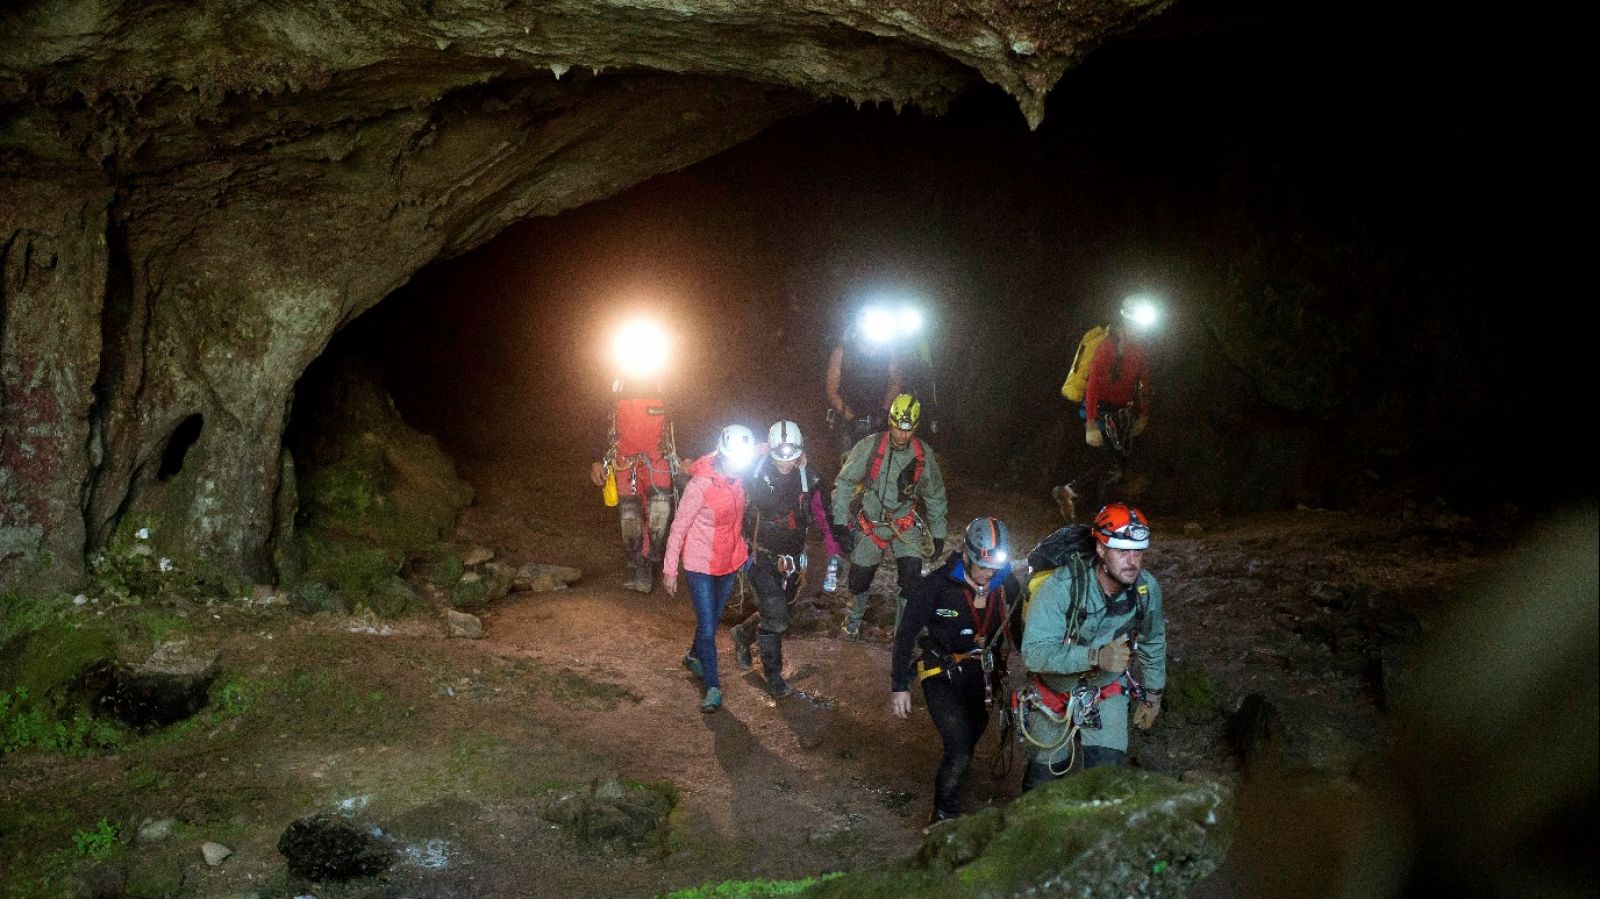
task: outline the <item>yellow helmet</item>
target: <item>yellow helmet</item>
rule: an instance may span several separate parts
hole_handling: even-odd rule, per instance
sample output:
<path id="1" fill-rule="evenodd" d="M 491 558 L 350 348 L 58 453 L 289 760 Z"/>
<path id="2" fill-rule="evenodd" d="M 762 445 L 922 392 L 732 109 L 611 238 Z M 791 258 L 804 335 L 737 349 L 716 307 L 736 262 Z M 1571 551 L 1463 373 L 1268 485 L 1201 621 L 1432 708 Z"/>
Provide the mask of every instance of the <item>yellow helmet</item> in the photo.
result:
<path id="1" fill-rule="evenodd" d="M 903 393 L 896 396 L 889 409 L 888 416 L 891 426 L 899 430 L 913 430 L 917 425 L 920 418 L 921 404 L 911 394 Z"/>

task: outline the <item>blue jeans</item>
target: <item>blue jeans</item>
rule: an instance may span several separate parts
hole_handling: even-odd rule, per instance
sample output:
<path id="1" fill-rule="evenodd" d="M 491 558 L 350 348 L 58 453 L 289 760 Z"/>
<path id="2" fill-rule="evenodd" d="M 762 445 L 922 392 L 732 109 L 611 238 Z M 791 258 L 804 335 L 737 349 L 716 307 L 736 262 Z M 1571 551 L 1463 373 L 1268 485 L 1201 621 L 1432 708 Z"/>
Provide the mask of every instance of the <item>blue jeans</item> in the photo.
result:
<path id="1" fill-rule="evenodd" d="M 717 663 L 716 632 L 732 592 L 736 574 L 711 575 L 690 571 L 684 571 L 697 620 L 695 636 L 689 654 L 701 662 L 706 688 L 720 688 Z"/>

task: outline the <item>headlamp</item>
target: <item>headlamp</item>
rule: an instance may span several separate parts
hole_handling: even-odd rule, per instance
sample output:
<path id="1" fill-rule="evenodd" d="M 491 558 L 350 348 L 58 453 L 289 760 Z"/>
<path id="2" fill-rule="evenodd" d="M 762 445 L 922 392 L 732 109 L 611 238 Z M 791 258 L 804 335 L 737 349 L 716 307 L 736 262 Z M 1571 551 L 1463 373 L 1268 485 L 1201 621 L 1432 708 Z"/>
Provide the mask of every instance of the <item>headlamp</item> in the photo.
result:
<path id="1" fill-rule="evenodd" d="M 754 449 L 748 446 L 738 445 L 723 450 L 722 454 L 725 461 L 725 467 L 732 472 L 741 472 L 748 468 L 753 458 Z"/>
<path id="2" fill-rule="evenodd" d="M 641 320 L 628 323 L 616 335 L 613 345 L 613 359 L 619 371 L 627 378 L 647 378 L 659 374 L 666 364 L 668 339 L 664 330 L 654 322 Z"/>
<path id="3" fill-rule="evenodd" d="M 860 326 L 862 333 L 868 341 L 875 343 L 884 343 L 893 339 L 896 333 L 896 319 L 888 310 L 877 307 L 872 307 L 863 311 L 860 317 Z"/>
<path id="4" fill-rule="evenodd" d="M 1160 316 L 1159 309 L 1152 298 L 1141 295 L 1127 298 L 1122 305 L 1121 314 L 1124 319 L 1134 326 L 1140 329 L 1148 329 L 1156 324 Z"/>

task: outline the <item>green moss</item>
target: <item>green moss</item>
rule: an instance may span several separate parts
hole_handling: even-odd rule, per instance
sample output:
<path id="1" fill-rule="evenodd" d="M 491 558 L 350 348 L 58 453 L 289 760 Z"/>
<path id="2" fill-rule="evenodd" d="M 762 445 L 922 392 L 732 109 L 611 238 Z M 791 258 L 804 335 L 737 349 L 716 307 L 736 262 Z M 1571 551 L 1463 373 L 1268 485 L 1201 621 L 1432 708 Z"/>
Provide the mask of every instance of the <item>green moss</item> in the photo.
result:
<path id="1" fill-rule="evenodd" d="M 0 594 L 0 647 L 40 629 L 60 618 L 65 611 L 71 608 L 71 602 L 66 596 L 48 597 L 37 597 L 19 593 Z"/>
<path id="2" fill-rule="evenodd" d="M 139 611 L 133 617 L 133 630 L 154 645 L 159 645 L 171 637 L 193 631 L 195 627 L 194 621 L 186 615 L 155 609 Z"/>
<path id="3" fill-rule="evenodd" d="M 833 879 L 842 875 L 834 873 L 820 877 L 781 881 L 763 880 L 729 881 L 679 890 L 666 894 L 662 899 L 748 899 L 759 899 L 763 897 L 776 897 L 797 895 L 822 882 Z"/>
<path id="4" fill-rule="evenodd" d="M 447 553 L 434 566 L 430 575 L 431 582 L 440 589 L 449 589 L 458 583 L 465 572 L 465 567 L 460 555 L 453 553 Z"/>
<path id="5" fill-rule="evenodd" d="M 114 656 L 115 644 L 110 634 L 97 628 L 82 627 L 71 621 L 54 620 L 28 634 L 8 642 L 0 656 L 0 690 L 13 690 L 19 687 L 26 688 L 36 698 L 62 693 L 95 664 Z"/>

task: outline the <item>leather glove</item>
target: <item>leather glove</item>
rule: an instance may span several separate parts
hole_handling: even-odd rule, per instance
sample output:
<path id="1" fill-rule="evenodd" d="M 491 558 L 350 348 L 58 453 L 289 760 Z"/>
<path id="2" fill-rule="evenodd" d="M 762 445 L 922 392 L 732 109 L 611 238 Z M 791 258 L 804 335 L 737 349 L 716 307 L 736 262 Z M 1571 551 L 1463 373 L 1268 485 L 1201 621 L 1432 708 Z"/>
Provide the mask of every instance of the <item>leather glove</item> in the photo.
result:
<path id="1" fill-rule="evenodd" d="M 1091 447 L 1100 448 L 1104 445 L 1103 436 L 1095 422 L 1090 422 L 1086 425 L 1085 436 L 1085 443 Z"/>
<path id="2" fill-rule="evenodd" d="M 600 462 L 593 462 L 590 471 L 590 477 L 593 484 L 598 487 L 604 486 L 606 479 L 606 472 L 604 463 Z"/>
<path id="3" fill-rule="evenodd" d="M 1110 644 L 1101 647 L 1095 652 L 1094 657 L 1095 666 L 1102 671 L 1113 674 L 1120 674 L 1128 668 L 1131 654 L 1126 635 L 1118 638 Z"/>
<path id="4" fill-rule="evenodd" d="M 835 524 L 831 527 L 833 535 L 843 554 L 847 556 L 852 554 L 857 542 L 855 532 L 846 525 Z"/>
<path id="5" fill-rule="evenodd" d="M 1132 436 L 1136 437 L 1142 434 L 1148 423 L 1148 415 L 1141 415 L 1136 419 L 1131 432 Z"/>
<path id="6" fill-rule="evenodd" d="M 936 560 L 942 556 L 946 540 L 944 537 L 934 537 L 932 541 L 933 545 L 933 557 Z"/>
<path id="7" fill-rule="evenodd" d="M 1131 718 L 1132 724 L 1140 730 L 1148 730 L 1154 723 L 1161 711 L 1161 694 L 1150 692 L 1147 701 L 1137 704 L 1134 709 Z"/>

